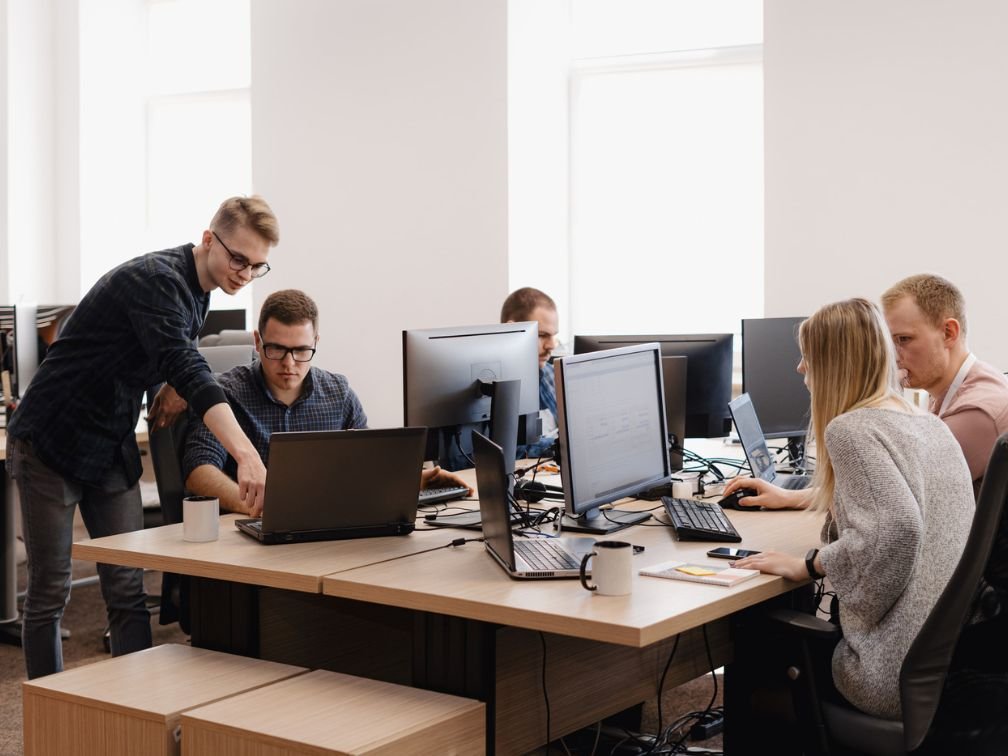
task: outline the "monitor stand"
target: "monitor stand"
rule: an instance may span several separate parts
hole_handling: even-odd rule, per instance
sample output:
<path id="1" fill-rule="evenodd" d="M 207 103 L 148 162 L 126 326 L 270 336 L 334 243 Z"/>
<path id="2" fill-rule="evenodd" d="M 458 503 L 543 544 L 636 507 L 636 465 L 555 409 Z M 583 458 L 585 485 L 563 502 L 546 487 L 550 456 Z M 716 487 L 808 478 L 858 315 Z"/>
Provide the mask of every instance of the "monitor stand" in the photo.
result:
<path id="1" fill-rule="evenodd" d="M 788 465 L 797 472 L 803 472 L 807 470 L 805 452 L 805 438 L 800 436 L 795 437 L 788 437 L 786 447 Z"/>
<path id="2" fill-rule="evenodd" d="M 562 518 L 562 531 L 598 534 L 607 534 L 648 520 L 652 515 L 648 512 L 637 512 L 611 509 L 601 512 L 597 507 L 578 517 L 573 517 L 566 513 Z"/>

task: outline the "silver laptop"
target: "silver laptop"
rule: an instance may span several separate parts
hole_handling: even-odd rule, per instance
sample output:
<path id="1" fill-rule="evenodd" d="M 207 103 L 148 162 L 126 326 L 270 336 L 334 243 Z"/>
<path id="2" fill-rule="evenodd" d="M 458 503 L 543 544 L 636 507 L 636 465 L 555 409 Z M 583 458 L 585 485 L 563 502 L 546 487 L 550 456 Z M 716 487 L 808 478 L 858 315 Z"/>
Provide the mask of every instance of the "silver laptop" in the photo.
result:
<path id="1" fill-rule="evenodd" d="M 263 514 L 262 519 L 240 519 L 235 522 L 238 529 L 265 544 L 287 543 L 409 534 L 414 528 L 427 429 L 420 428 L 273 433 L 270 440 Z"/>
<path id="2" fill-rule="evenodd" d="M 582 556 L 591 552 L 595 538 L 514 538 L 510 516 L 508 477 L 502 448 L 477 432 L 473 432 L 472 436 L 479 495 L 480 512 L 486 549 L 511 577 L 525 579 L 578 578 Z"/>
<path id="3" fill-rule="evenodd" d="M 803 489 L 811 484 L 812 477 L 808 475 L 777 473 L 774 460 L 769 450 L 754 407 L 748 394 L 744 393 L 729 403 L 729 410 L 753 476 L 787 489 L 796 490 Z"/>

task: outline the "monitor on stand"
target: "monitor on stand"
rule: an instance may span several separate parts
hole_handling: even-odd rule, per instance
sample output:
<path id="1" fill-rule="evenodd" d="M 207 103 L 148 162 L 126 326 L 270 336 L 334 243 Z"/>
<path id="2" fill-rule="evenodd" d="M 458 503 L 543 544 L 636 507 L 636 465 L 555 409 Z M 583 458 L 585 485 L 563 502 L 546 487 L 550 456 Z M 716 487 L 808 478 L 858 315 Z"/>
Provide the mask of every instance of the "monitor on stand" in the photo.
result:
<path id="1" fill-rule="evenodd" d="M 662 357 L 680 356 L 687 357 L 686 406 L 685 437 L 690 438 L 714 438 L 726 436 L 731 432 L 731 420 L 728 408 L 732 393 L 733 334 L 718 334 L 576 336 L 573 341 L 575 354 L 650 342 L 660 343 Z"/>
<path id="2" fill-rule="evenodd" d="M 665 415 L 661 354 L 658 343 L 640 345 L 565 357 L 555 361 L 561 467 L 566 515 L 562 524 L 565 530 L 596 533 L 607 533 L 647 520 L 650 513 L 599 509 L 605 505 L 653 487 L 668 484 L 671 476 Z"/>
<path id="3" fill-rule="evenodd" d="M 486 434 L 504 450 L 509 472 L 513 472 L 518 444 L 534 443 L 539 437 L 539 404 L 538 325 L 534 321 L 476 326 L 403 331 L 404 421 L 407 426 L 428 426 L 428 445 L 425 458 L 436 460 L 444 469 L 454 470 L 472 466 L 472 430 Z"/>
<path id="4" fill-rule="evenodd" d="M 786 438 L 790 464 L 800 468 L 804 467 L 804 447 L 810 416 L 810 395 L 803 376 L 796 371 L 801 358 L 797 335 L 799 326 L 806 319 L 802 317 L 778 317 L 742 320 L 742 390 L 749 394 L 766 438 Z"/>

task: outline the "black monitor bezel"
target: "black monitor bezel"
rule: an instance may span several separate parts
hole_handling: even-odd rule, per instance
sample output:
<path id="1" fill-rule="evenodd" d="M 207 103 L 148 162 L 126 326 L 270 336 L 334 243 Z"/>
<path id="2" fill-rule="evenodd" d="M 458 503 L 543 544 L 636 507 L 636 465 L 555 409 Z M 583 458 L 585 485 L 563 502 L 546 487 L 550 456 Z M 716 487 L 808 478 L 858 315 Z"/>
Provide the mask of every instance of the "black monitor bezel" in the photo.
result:
<path id="1" fill-rule="evenodd" d="M 749 318 L 741 320 L 742 392 L 749 394 L 765 438 L 772 439 L 785 438 L 799 440 L 807 437 L 810 415 L 810 393 L 796 369 L 801 356 L 797 340 L 798 327 L 807 317 L 794 317 Z M 766 401 L 760 402 L 761 386 L 753 387 L 752 360 L 746 360 L 747 351 L 751 354 L 754 346 L 752 326 L 756 323 L 774 326 L 777 339 L 773 339 L 774 343 L 795 345 L 789 359 L 784 357 L 780 361 L 780 372 L 768 383 L 779 386 L 791 396 L 804 396 L 804 411 L 799 414 L 793 414 L 789 421 L 780 423 Z M 767 348 L 766 336 L 758 346 L 761 350 Z"/>
<path id="2" fill-rule="evenodd" d="M 732 397 L 732 365 L 734 357 L 734 335 L 730 333 L 703 333 L 697 334 L 609 335 L 574 335 L 574 353 L 579 354 L 617 347 L 655 342 L 662 346 L 662 355 L 667 356 L 687 356 L 686 412 L 687 416 L 685 434 L 686 438 L 714 438 L 727 436 L 731 429 L 731 420 L 727 405 Z M 709 368 L 709 359 L 697 359 L 708 353 L 717 355 L 717 359 L 727 364 L 727 370 L 718 371 L 717 392 L 710 392 L 710 381 L 703 380 Z M 676 351 L 676 344 L 699 344 L 710 343 L 711 347 L 698 354 L 693 350 Z M 724 406 L 717 412 L 713 411 L 716 404 L 720 408 L 721 402 L 715 397 L 701 403 L 697 397 L 698 392 L 720 394 Z M 703 412 L 690 411 L 701 404 L 706 408 Z M 708 417 L 707 422 L 703 424 L 699 417 Z"/>
<path id="3" fill-rule="evenodd" d="M 561 450 L 561 471 L 566 514 L 577 518 L 605 504 L 636 495 L 644 489 L 668 483 L 672 473 L 667 447 L 667 432 L 662 373 L 661 352 L 658 344 L 652 342 L 609 350 L 590 352 L 559 358 L 554 361 L 558 415 L 559 443 Z M 647 481 L 635 481 L 614 489 L 602 496 L 578 501 L 571 455 L 568 422 L 566 379 L 566 370 L 581 363 L 604 359 L 611 359 L 623 355 L 649 351 L 653 353 L 656 365 L 657 379 L 655 390 L 659 408 L 660 440 L 663 450 L 663 470 Z"/>

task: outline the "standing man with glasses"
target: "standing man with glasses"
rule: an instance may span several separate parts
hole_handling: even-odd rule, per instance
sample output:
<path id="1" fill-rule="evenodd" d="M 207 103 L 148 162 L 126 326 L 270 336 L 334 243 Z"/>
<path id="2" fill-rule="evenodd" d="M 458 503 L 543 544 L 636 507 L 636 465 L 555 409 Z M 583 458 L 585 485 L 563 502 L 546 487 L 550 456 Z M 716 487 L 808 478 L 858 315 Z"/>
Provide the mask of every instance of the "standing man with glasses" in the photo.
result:
<path id="1" fill-rule="evenodd" d="M 242 430 L 195 342 L 208 310 L 211 291 L 219 287 L 231 295 L 270 270 L 266 258 L 279 237 L 277 220 L 266 202 L 258 197 L 233 197 L 222 203 L 199 242 L 140 256 L 109 271 L 85 294 L 32 380 L 8 427 L 7 462 L 19 489 L 28 566 L 28 586 L 24 604 L 22 638 L 28 678 L 35 678 L 63 670 L 60 623 L 70 592 L 74 511 L 78 507 L 91 538 L 141 529 L 143 523 L 139 486 L 141 463 L 135 432 L 145 388 L 162 381 L 166 384 L 152 403 L 147 422 L 150 429 L 166 426 L 188 405 L 236 459 L 239 497 L 249 512 L 261 511 L 266 472 L 258 453 Z M 98 573 L 110 624 L 112 653 L 118 655 L 150 647 L 152 640 L 141 570 L 98 564 Z"/>
<path id="2" fill-rule="evenodd" d="M 239 366 L 219 376 L 219 382 L 231 404 L 240 425 L 265 463 L 271 434 L 275 432 L 339 430 L 366 428 L 367 419 L 360 401 L 345 377 L 310 365 L 318 340 L 318 310 L 314 301 L 304 292 L 297 290 L 280 290 L 269 295 L 262 305 L 254 338 L 258 359 L 252 366 Z M 196 494 L 217 497 L 225 510 L 248 513 L 235 480 L 235 460 L 202 422 L 196 421 L 189 431 L 183 461 L 187 489 Z M 466 485 L 458 477 L 435 468 L 422 473 L 421 484 L 427 486 Z"/>

